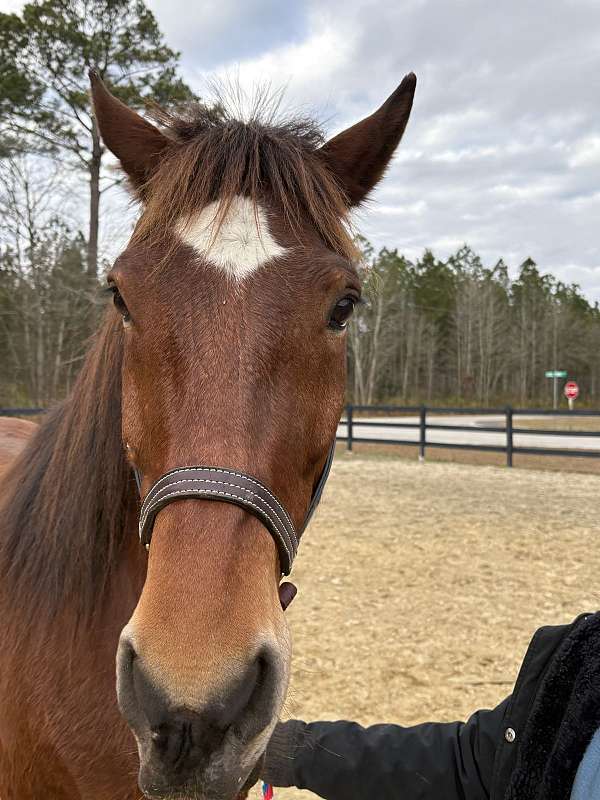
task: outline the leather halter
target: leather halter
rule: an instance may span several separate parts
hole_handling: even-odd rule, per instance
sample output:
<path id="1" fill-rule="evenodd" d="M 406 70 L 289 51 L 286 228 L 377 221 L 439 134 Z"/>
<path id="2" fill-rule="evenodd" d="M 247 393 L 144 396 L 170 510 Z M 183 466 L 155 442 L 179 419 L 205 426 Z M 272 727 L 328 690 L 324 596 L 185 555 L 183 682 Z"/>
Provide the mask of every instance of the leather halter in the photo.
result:
<path id="1" fill-rule="evenodd" d="M 319 502 L 330 471 L 335 449 L 334 440 L 318 481 L 313 491 L 309 507 L 301 528 L 298 534 L 288 513 L 273 493 L 259 480 L 243 472 L 220 467 L 196 466 L 175 468 L 161 476 L 150 488 L 141 505 L 139 521 L 139 534 L 141 543 L 149 549 L 155 519 L 160 510 L 170 503 L 180 499 L 190 498 L 221 501 L 236 505 L 258 518 L 273 537 L 278 549 L 282 574 L 289 575 L 298 547 L 298 540 L 306 528 Z M 138 488 L 141 494 L 141 475 L 136 468 L 134 472 Z"/>

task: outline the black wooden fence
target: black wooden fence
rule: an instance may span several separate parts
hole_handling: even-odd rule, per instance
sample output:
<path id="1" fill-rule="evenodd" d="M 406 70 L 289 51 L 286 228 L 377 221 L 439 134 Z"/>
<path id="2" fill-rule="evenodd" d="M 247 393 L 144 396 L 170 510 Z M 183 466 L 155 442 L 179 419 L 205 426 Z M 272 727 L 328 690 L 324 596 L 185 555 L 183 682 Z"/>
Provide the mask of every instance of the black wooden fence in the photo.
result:
<path id="1" fill-rule="evenodd" d="M 41 408 L 24 407 L 18 408 L 4 408 L 0 407 L 0 416 L 14 416 L 18 417 L 27 416 L 36 416 L 43 415 L 47 409 Z"/>
<path id="2" fill-rule="evenodd" d="M 412 446 L 418 447 L 420 460 L 424 460 L 427 448 L 438 448 L 472 450 L 506 454 L 506 465 L 512 468 L 514 454 L 600 458 L 600 410 L 554 411 L 539 409 L 522 409 L 509 406 L 500 409 L 415 406 L 347 405 L 345 417 L 340 422 L 348 428 L 346 436 L 338 435 L 337 440 L 346 442 L 347 448 L 351 452 L 354 443 L 363 443 Z M 514 425 L 518 416 L 537 417 L 567 417 L 571 418 L 598 417 L 598 430 L 581 430 L 569 431 L 549 429 L 534 429 Z M 515 434 L 576 438 L 581 437 L 597 437 L 598 449 L 555 448 L 516 446 L 514 442 Z M 428 431 L 442 431 L 504 434 L 505 440 L 502 445 L 478 443 L 430 441 L 427 435 Z M 442 423 L 429 421 L 439 415 L 502 416 L 504 424 L 468 425 Z M 419 431 L 415 438 L 389 438 L 364 435 L 362 431 L 357 432 L 357 427 L 371 429 L 410 429 Z M 405 419 L 398 421 L 372 418 L 381 413 L 397 416 L 414 417 L 414 421 Z"/>
<path id="3" fill-rule="evenodd" d="M 506 454 L 506 466 L 513 467 L 513 454 L 594 458 L 600 458 L 600 410 L 564 410 L 522 409 L 509 406 L 500 409 L 476 408 L 380 405 L 350 405 L 346 406 L 346 413 L 340 424 L 347 426 L 347 436 L 337 435 L 338 441 L 345 441 L 350 452 L 354 443 L 413 446 L 418 447 L 420 460 L 424 460 L 427 448 L 439 448 L 471 450 Z M 598 430 L 565 431 L 550 429 L 533 429 L 514 425 L 518 416 L 539 417 L 598 418 Z M 516 434 L 574 438 L 583 437 L 597 438 L 599 449 L 552 448 L 516 446 L 513 439 Z M 428 431 L 440 431 L 505 434 L 505 442 L 501 445 L 479 443 L 431 441 L 427 436 Z M 465 425 L 431 422 L 438 415 L 502 416 L 504 424 L 476 425 Z M 418 435 L 413 439 L 366 436 L 356 431 L 356 427 L 371 429 L 409 429 L 418 431 Z M 43 414 L 44 408 L 0 408 L 0 416 L 31 416 Z M 403 415 L 405 419 L 398 421 L 373 418 L 378 414 Z"/>

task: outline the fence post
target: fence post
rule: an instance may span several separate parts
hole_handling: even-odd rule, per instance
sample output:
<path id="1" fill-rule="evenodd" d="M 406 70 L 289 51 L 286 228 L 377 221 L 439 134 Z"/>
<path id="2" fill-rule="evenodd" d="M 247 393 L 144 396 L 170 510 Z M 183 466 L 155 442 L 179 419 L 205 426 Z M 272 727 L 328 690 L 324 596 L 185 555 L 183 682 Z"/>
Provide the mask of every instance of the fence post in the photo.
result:
<path id="1" fill-rule="evenodd" d="M 506 408 L 506 467 L 513 467 L 513 409 L 509 404 Z"/>
<path id="2" fill-rule="evenodd" d="M 348 404 L 346 409 L 347 419 L 347 451 L 352 453 L 353 431 L 353 408 L 352 404 Z"/>
<path id="3" fill-rule="evenodd" d="M 426 406 L 422 405 L 420 408 L 420 423 L 419 428 L 420 432 L 419 445 L 419 461 L 423 463 L 425 459 L 426 439 Z"/>

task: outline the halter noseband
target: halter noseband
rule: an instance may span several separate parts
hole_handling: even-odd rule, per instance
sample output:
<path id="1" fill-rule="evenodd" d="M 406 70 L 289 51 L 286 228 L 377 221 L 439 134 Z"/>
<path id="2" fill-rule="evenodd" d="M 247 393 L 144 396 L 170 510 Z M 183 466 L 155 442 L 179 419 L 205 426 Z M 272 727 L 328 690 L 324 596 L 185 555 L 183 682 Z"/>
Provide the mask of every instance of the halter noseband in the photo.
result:
<path id="1" fill-rule="evenodd" d="M 289 575 L 298 547 L 298 539 L 306 528 L 319 502 L 330 471 L 335 449 L 334 440 L 318 481 L 313 491 L 309 507 L 300 531 L 296 533 L 292 520 L 283 506 L 271 491 L 259 480 L 243 472 L 219 467 L 196 466 L 176 468 L 164 474 L 152 485 L 141 505 L 139 521 L 139 534 L 141 543 L 149 549 L 155 519 L 160 510 L 175 500 L 189 498 L 215 500 L 234 504 L 255 516 L 263 523 L 273 538 L 278 549 L 282 574 Z M 141 476 L 137 468 L 134 472 L 138 488 L 141 493 Z"/>

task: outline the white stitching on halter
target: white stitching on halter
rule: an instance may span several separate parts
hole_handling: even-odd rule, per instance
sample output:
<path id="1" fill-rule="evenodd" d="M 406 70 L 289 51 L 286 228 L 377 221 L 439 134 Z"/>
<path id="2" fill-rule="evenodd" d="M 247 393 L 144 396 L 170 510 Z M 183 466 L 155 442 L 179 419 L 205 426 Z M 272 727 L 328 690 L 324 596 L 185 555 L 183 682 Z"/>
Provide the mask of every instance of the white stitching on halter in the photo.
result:
<path id="1" fill-rule="evenodd" d="M 173 475 L 189 472 L 197 472 L 214 473 L 228 475 L 245 480 L 259 487 L 275 502 L 279 505 L 290 527 L 294 543 L 298 548 L 298 541 L 295 532 L 295 528 L 293 523 L 286 510 L 270 490 L 259 481 L 246 474 L 223 468 L 209 467 L 182 467 L 176 468 L 162 475 L 151 488 L 150 492 L 154 492 L 157 488 L 164 480 Z M 144 505 L 147 499 L 144 499 L 141 509 L 141 513 L 144 513 Z"/>
<path id="2" fill-rule="evenodd" d="M 249 500 L 245 497 L 221 490 L 197 489 L 193 491 L 195 495 L 200 494 L 214 495 L 215 494 L 225 496 L 237 501 L 242 500 L 244 503 L 254 507 L 264 519 L 269 520 L 268 514 L 257 505 Z M 279 530 L 275 528 L 278 537 L 284 547 L 287 554 L 290 567 L 293 560 L 293 554 L 291 553 L 287 543 Z M 162 496 L 159 502 L 180 495 L 184 495 L 188 493 L 184 490 L 178 490 Z M 143 527 L 140 522 L 140 533 Z M 152 503 L 150 509 L 149 514 L 152 510 Z"/>
<path id="3" fill-rule="evenodd" d="M 159 498 L 156 497 L 155 488 L 160 482 L 159 480 L 152 488 L 152 497 L 147 507 L 141 509 L 139 527 L 141 533 L 145 525 L 148 517 L 152 510 L 154 505 L 161 502 L 165 499 L 172 496 L 172 494 L 163 495 Z M 189 478 L 176 481 L 169 485 L 174 486 L 184 483 L 211 483 L 224 486 L 246 492 L 250 493 L 250 490 L 246 490 L 239 486 L 224 481 L 210 480 L 199 478 Z M 297 541 L 293 527 L 288 532 L 283 522 L 276 509 L 271 506 L 266 500 L 259 497 L 258 498 L 273 514 L 275 518 L 282 528 L 285 535 L 291 534 L 293 544 L 297 545 Z M 175 474 L 187 471 L 203 471 L 203 468 L 184 468 L 167 474 Z M 252 503 L 241 493 L 237 498 L 257 508 L 256 504 Z M 227 470 L 220 470 L 204 468 L 204 471 L 227 473 Z M 256 485 L 260 485 L 256 480 L 248 479 Z M 266 490 L 269 496 L 276 500 L 271 493 Z M 263 514 L 268 517 L 264 509 Z M 246 476 L 238 476 L 246 479 Z M 213 491 L 220 493 L 218 489 Z M 285 514 L 285 509 L 280 506 L 284 512 Z M 281 537 L 281 531 L 278 532 Z"/>

